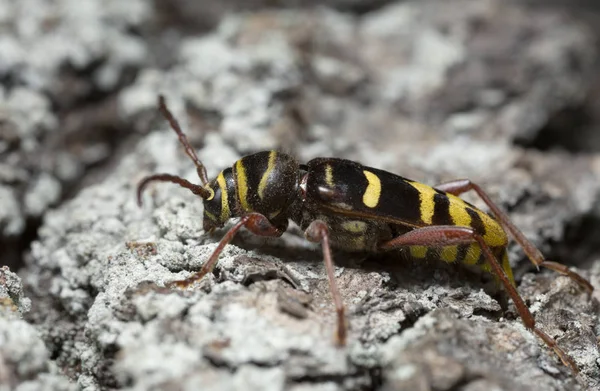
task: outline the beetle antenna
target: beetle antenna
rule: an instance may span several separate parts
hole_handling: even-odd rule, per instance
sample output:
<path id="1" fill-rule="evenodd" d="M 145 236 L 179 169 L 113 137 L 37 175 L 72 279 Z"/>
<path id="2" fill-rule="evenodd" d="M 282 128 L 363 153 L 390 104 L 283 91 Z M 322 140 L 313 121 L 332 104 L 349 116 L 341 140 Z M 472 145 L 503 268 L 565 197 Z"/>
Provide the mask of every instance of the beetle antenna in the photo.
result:
<path id="1" fill-rule="evenodd" d="M 156 174 L 149 176 L 145 177 L 138 185 L 137 190 L 137 202 L 140 207 L 142 206 L 142 196 L 143 192 L 149 183 L 154 181 L 158 181 L 175 183 L 191 191 L 195 194 L 205 199 L 209 198 L 212 193 L 212 191 L 202 186 L 194 184 L 180 177 L 168 174 Z"/>
<path id="2" fill-rule="evenodd" d="M 208 179 L 206 169 L 197 156 L 195 151 L 190 144 L 186 136 L 183 132 L 178 122 L 168 108 L 165 99 L 163 95 L 158 95 L 158 109 L 169 123 L 171 127 L 177 134 L 180 142 L 183 146 L 187 155 L 188 155 L 195 165 L 197 173 L 204 187 L 209 183 Z"/>

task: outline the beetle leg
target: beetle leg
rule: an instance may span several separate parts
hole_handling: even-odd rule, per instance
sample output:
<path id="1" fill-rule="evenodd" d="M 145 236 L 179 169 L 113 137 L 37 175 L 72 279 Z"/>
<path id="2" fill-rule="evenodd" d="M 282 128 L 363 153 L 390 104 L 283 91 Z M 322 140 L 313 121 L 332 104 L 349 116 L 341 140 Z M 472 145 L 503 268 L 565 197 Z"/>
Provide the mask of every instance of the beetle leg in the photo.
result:
<path id="1" fill-rule="evenodd" d="M 305 231 L 306 239 L 312 242 L 321 243 L 324 261 L 331 292 L 337 315 L 337 326 L 336 341 L 338 345 L 343 346 L 346 342 L 347 330 L 345 316 L 345 310 L 343 302 L 337 286 L 334 271 L 334 265 L 331 254 L 331 250 L 329 240 L 329 231 L 326 223 L 320 220 L 314 220 Z"/>
<path id="2" fill-rule="evenodd" d="M 492 251 L 481 236 L 474 232 L 472 228 L 457 226 L 429 226 L 410 231 L 406 233 L 380 245 L 381 250 L 389 250 L 400 247 L 422 245 L 422 246 L 439 247 L 464 244 L 478 243 L 493 272 L 501 281 L 516 307 L 517 311 L 525 326 L 531 330 L 543 340 L 548 347 L 552 348 L 564 364 L 577 374 L 578 370 L 576 365 L 572 358 L 559 347 L 554 339 L 537 327 L 535 320 L 522 298 L 516 289 L 511 283 Z"/>
<path id="3" fill-rule="evenodd" d="M 566 266 L 556 262 L 547 261 L 539 250 L 510 220 L 507 214 L 500 209 L 483 190 L 480 186 L 472 182 L 468 179 L 460 179 L 434 186 L 437 189 L 457 196 L 471 190 L 475 191 L 478 195 L 490 209 L 495 217 L 504 229 L 509 232 L 516 241 L 523 249 L 527 256 L 534 265 L 548 268 L 569 277 L 585 289 L 590 293 L 594 290 L 593 286 L 584 278 L 577 273 L 569 270 Z"/>
<path id="4" fill-rule="evenodd" d="M 184 288 L 188 287 L 195 282 L 200 280 L 207 274 L 212 271 L 216 264 L 219 256 L 224 248 L 234 237 L 239 230 L 244 226 L 253 233 L 260 236 L 281 236 L 282 232 L 272 225 L 268 219 L 264 215 L 257 213 L 251 213 L 242 217 L 224 236 L 219 243 L 217 247 L 199 271 L 191 276 L 183 280 L 173 281 L 165 285 L 170 288 L 175 287 Z"/>

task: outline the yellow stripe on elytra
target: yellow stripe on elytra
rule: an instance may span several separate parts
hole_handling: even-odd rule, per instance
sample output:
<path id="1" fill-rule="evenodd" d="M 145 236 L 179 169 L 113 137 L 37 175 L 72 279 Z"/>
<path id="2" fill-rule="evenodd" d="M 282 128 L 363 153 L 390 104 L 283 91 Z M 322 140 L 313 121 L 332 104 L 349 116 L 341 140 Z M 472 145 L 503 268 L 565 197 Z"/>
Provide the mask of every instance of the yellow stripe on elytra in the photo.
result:
<path id="1" fill-rule="evenodd" d="M 421 183 L 415 182 L 408 182 L 419 192 L 420 206 L 420 216 L 422 221 L 427 224 L 431 224 L 434 213 L 434 198 L 436 191 L 431 187 Z"/>
<path id="2" fill-rule="evenodd" d="M 453 223 L 456 226 L 461 226 L 470 227 L 471 221 L 471 217 L 467 211 L 465 203 L 460 198 L 450 195 L 448 195 L 450 201 L 449 206 L 449 213 Z"/>
<path id="3" fill-rule="evenodd" d="M 491 247 L 497 247 L 506 246 L 508 239 L 505 232 L 497 221 L 492 218 L 488 215 L 478 210 L 477 212 L 485 228 L 485 233 L 483 236 L 484 241 Z"/>
<path id="4" fill-rule="evenodd" d="M 276 159 L 277 155 L 277 151 L 270 151 L 268 163 L 267 168 L 263 174 L 259 183 L 258 188 L 258 195 L 261 200 L 263 199 L 265 190 L 268 182 L 269 177 L 275 166 Z"/>
<path id="5" fill-rule="evenodd" d="M 425 258 L 427 253 L 428 248 L 425 246 L 410 246 L 410 252 L 412 257 L 417 258 Z"/>
<path id="6" fill-rule="evenodd" d="M 368 182 L 367 187 L 363 195 L 363 202 L 367 207 L 374 208 L 378 204 L 381 192 L 381 184 L 380 180 L 377 175 L 369 171 L 363 170 L 363 172 Z"/>
<path id="7" fill-rule="evenodd" d="M 224 177 L 223 172 L 220 172 L 217 178 L 217 182 L 220 188 L 221 192 L 221 199 L 222 203 L 221 208 L 221 221 L 225 221 L 230 217 L 230 213 L 228 200 L 228 196 L 226 184 L 226 181 Z"/>
<path id="8" fill-rule="evenodd" d="M 333 172 L 332 166 L 330 164 L 326 164 L 325 169 L 325 181 L 328 186 L 333 187 L 334 187 Z"/>
<path id="9" fill-rule="evenodd" d="M 247 198 L 248 193 L 247 176 L 241 159 L 236 162 L 236 170 L 237 184 L 238 196 L 241 206 L 244 211 L 250 211 L 250 210 Z"/>
<path id="10" fill-rule="evenodd" d="M 440 254 L 440 258 L 444 261 L 448 263 L 452 263 L 456 261 L 458 253 L 458 248 L 457 244 L 452 246 L 448 246 L 442 247 Z"/>

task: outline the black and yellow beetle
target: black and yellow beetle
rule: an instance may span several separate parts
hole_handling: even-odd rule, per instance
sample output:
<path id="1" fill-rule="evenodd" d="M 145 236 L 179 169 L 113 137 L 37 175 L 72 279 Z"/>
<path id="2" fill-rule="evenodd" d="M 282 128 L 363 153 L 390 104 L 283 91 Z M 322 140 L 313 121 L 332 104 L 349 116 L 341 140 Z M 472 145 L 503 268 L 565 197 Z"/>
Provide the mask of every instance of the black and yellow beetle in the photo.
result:
<path id="1" fill-rule="evenodd" d="M 177 134 L 187 154 L 194 162 L 202 185 L 195 185 L 180 177 L 167 174 L 159 174 L 146 177 L 138 184 L 137 197 L 141 206 L 143 191 L 150 182 L 163 181 L 176 183 L 200 196 L 204 202 L 204 231 L 211 231 L 235 217 L 241 218 L 226 234 L 199 272 L 184 280 L 172 282 L 168 287 L 185 287 L 200 279 L 213 269 L 222 250 L 242 227 L 259 236 L 279 237 L 286 230 L 290 219 L 304 229 L 307 240 L 321 244 L 330 287 L 337 313 L 337 342 L 342 346 L 346 339 L 346 326 L 343 303 L 335 281 L 330 246 L 349 251 L 364 251 L 377 252 L 404 248 L 415 258 L 440 259 L 447 262 L 475 265 L 492 274 L 501 282 L 515 304 L 523 323 L 553 349 L 567 367 L 578 373 L 576 363 L 557 345 L 555 340 L 536 326 L 534 318 L 516 289 L 507 254 L 508 232 L 521 245 L 529 259 L 536 265 L 548 268 L 570 277 L 590 292 L 594 289 L 588 281 L 562 264 L 546 261 L 541 253 L 516 227 L 479 186 L 466 179 L 449 182 L 433 187 L 348 160 L 333 158 L 316 158 L 303 165 L 287 154 L 274 151 L 259 152 L 242 158 L 218 174 L 216 179 L 209 181 L 205 169 L 161 96 L 158 107 Z M 492 211 L 493 217 L 458 197 L 462 193 L 474 190 Z"/>

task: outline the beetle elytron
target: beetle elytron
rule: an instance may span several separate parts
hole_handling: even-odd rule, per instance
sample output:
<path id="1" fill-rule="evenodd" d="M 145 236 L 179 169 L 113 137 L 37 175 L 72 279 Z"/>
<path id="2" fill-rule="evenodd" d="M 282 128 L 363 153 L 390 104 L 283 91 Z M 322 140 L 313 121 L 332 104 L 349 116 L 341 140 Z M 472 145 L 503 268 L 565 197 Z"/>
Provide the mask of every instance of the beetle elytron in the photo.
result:
<path id="1" fill-rule="evenodd" d="M 571 278 L 590 292 L 594 289 L 588 281 L 562 264 L 546 261 L 541 253 L 518 229 L 479 186 L 466 179 L 453 181 L 432 187 L 352 161 L 333 158 L 317 158 L 301 165 L 289 155 L 274 151 L 265 151 L 246 156 L 218 174 L 216 179 L 209 182 L 206 171 L 177 122 L 166 106 L 164 98 L 159 96 L 159 108 L 176 133 L 187 154 L 194 163 L 202 185 L 195 185 L 180 177 L 167 174 L 157 174 L 146 177 L 138 184 L 137 197 L 141 206 L 143 189 L 152 181 L 174 182 L 200 196 L 204 203 L 203 228 L 210 232 L 235 217 L 241 218 L 224 236 L 201 270 L 185 280 L 172 282 L 168 287 L 186 287 L 202 278 L 213 269 L 222 250 L 242 227 L 259 236 L 279 237 L 287 229 L 289 218 L 303 229 L 307 240 L 321 244 L 330 287 L 337 314 L 337 343 L 343 345 L 346 339 L 346 327 L 343 303 L 335 279 L 330 246 L 349 251 L 383 251 L 404 248 L 416 259 L 441 259 L 447 262 L 475 265 L 495 275 L 512 299 L 525 326 L 539 336 L 572 371 L 578 372 L 575 362 L 559 347 L 554 339 L 536 326 L 534 318 L 516 289 L 507 254 L 507 231 L 521 245 L 529 259 L 538 267 L 546 267 Z M 493 217 L 457 197 L 462 193 L 474 190 L 492 211 Z"/>

